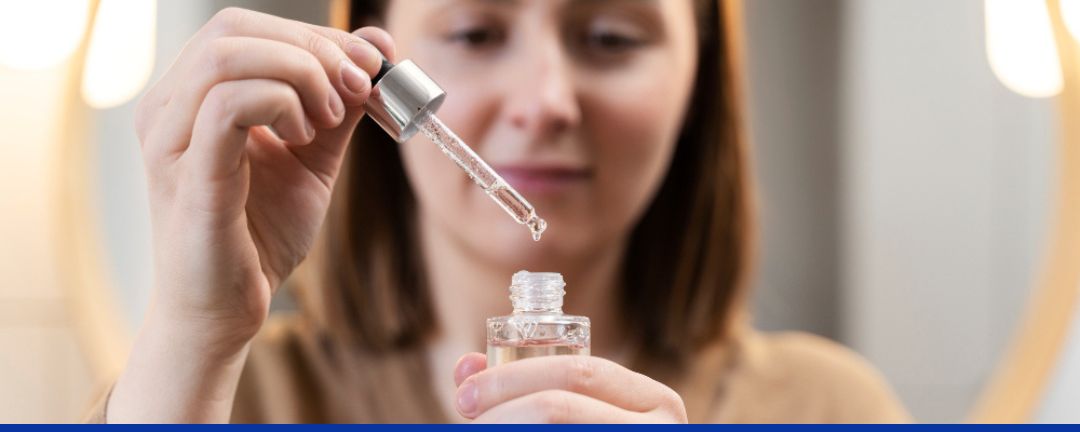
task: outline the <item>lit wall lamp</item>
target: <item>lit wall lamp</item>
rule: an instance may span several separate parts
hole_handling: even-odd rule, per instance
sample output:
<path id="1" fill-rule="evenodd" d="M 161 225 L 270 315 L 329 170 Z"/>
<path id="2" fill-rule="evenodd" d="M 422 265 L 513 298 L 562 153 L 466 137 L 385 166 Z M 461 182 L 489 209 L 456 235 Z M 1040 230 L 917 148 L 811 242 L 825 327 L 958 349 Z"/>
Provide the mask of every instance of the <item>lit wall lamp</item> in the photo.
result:
<path id="1" fill-rule="evenodd" d="M 1047 4 L 1041 0 L 985 0 L 985 37 L 988 60 L 994 74 L 1006 87 L 1024 96 L 1039 98 L 1054 96 L 1060 93 L 1063 87 L 1062 69 L 1053 33 Z M 1063 10 L 1065 2 L 1075 4 L 1076 0 L 1062 0 Z"/>
<path id="2" fill-rule="evenodd" d="M 91 4 L 89 0 L 54 0 L 26 1 L 6 0 L 0 3 L 0 64 L 14 69 L 27 70 L 41 69 L 56 65 L 72 54 L 84 35 Z"/>
<path id="3" fill-rule="evenodd" d="M 1080 1 L 1074 0 L 1059 0 L 1060 8 L 1060 12 L 1066 28 L 1071 36 L 1080 42 Z"/>
<path id="4" fill-rule="evenodd" d="M 34 70 L 48 68 L 67 60 L 85 38 L 89 36 L 86 61 L 82 68 L 81 93 L 86 103 L 95 108 L 108 108 L 120 105 L 134 98 L 149 80 L 153 68 L 156 25 L 156 0 L 35 0 L 31 1 L 3 0 L 0 4 L 0 64 L 19 70 Z M 88 23 L 93 23 L 90 32 L 86 31 Z M 89 19 L 93 10 L 93 20 Z"/>

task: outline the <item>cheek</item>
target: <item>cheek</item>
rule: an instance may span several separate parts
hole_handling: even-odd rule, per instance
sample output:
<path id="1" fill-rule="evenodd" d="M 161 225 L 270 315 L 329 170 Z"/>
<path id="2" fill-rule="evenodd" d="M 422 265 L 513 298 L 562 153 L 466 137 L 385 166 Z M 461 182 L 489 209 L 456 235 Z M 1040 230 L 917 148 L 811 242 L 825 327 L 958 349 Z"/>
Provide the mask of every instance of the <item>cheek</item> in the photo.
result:
<path id="1" fill-rule="evenodd" d="M 469 220 L 470 208 L 486 197 L 457 165 L 443 154 L 436 145 L 419 133 L 406 143 L 401 144 L 401 153 L 406 175 L 422 211 L 435 216 L 436 220 L 451 221 Z M 398 59 L 412 59 L 446 91 L 448 95 L 443 105 L 438 111 L 438 117 L 476 151 L 475 138 L 483 127 L 481 119 L 485 118 L 480 101 L 488 99 L 481 88 L 468 81 L 462 81 L 452 72 L 440 67 L 445 61 L 429 40 L 417 37 L 420 30 L 407 27 L 413 25 L 414 19 L 402 19 L 398 26 L 399 32 L 395 34 Z"/>
<path id="2" fill-rule="evenodd" d="M 401 147 L 402 157 L 408 180 L 417 198 L 420 210 L 441 224 L 440 229 L 448 230 L 459 238 L 485 238 L 484 230 L 490 229 L 494 223 L 499 229 L 511 231 L 516 237 L 526 237 L 527 230 L 513 222 L 467 175 L 432 142 L 419 133 Z M 489 125 L 492 109 L 491 97 L 481 90 L 471 93 L 463 91 L 468 85 L 446 79 L 445 88 L 460 94 L 469 94 L 469 97 L 448 98 L 438 113 L 438 117 L 457 135 L 483 158 L 485 154 L 480 138 Z M 451 221 L 470 221 L 470 223 L 442 223 Z M 472 223 L 478 221 L 485 223 Z"/>
<path id="3" fill-rule="evenodd" d="M 467 179 L 458 167 L 438 150 L 437 146 L 419 134 L 400 146 L 403 163 L 409 183 L 420 204 L 422 210 L 429 209 L 438 214 L 445 215 L 449 218 L 460 218 L 459 204 L 467 197 Z"/>
<path id="4" fill-rule="evenodd" d="M 595 142 L 598 210 L 606 213 L 603 220 L 620 222 L 616 226 L 622 231 L 627 231 L 641 216 L 665 177 L 681 129 L 686 96 L 683 89 L 672 89 L 669 82 L 658 82 L 653 78 L 636 80 L 629 77 L 624 79 L 596 80 L 605 83 L 590 90 L 596 96 L 589 99 L 590 141 Z"/>

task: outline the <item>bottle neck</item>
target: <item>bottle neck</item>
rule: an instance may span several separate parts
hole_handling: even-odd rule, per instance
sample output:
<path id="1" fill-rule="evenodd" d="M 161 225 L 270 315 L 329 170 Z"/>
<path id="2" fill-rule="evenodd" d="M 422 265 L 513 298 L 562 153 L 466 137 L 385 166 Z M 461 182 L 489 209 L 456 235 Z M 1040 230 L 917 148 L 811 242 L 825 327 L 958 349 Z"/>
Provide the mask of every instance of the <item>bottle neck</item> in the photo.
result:
<path id="1" fill-rule="evenodd" d="M 521 271 L 514 275 L 510 289 L 510 297 L 514 313 L 527 312 L 538 312 L 561 313 L 563 301 L 565 283 L 560 273 L 536 273 Z"/>

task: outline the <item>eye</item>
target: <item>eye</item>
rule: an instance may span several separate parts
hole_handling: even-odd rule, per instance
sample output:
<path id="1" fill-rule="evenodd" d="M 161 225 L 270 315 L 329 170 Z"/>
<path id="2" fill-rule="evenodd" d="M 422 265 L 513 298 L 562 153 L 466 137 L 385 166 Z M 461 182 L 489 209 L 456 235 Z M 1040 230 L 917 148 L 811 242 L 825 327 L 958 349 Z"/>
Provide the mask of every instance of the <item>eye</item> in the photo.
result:
<path id="1" fill-rule="evenodd" d="M 452 32 L 448 37 L 451 42 L 458 43 L 470 48 L 480 49 L 492 47 L 501 43 L 505 40 L 506 36 L 504 32 L 497 28 L 489 26 L 478 26 L 476 27 L 469 27 Z"/>
<path id="2" fill-rule="evenodd" d="M 582 39 L 580 43 L 584 52 L 599 59 L 606 58 L 621 58 L 648 44 L 650 40 L 650 33 L 642 26 L 637 24 L 630 20 L 608 15 L 601 15 L 584 22 L 580 34 Z"/>
<path id="3" fill-rule="evenodd" d="M 620 52 L 635 48 L 644 44 L 644 41 L 636 37 L 615 31 L 601 30 L 599 31 L 591 31 L 587 33 L 585 42 L 586 46 L 592 49 L 614 52 Z"/>

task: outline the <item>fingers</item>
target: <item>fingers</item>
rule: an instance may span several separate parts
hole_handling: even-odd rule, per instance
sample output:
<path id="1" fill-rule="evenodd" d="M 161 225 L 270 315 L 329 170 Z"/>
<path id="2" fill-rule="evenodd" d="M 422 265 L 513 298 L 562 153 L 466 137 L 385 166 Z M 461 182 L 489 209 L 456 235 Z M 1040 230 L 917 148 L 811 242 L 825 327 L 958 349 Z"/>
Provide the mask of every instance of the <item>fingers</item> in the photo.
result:
<path id="1" fill-rule="evenodd" d="M 240 36 L 262 38 L 290 44 L 308 51 L 317 57 L 348 106 L 361 106 L 366 99 L 362 82 L 366 81 L 370 85 L 370 77 L 378 73 L 383 55 L 373 44 L 358 36 L 340 30 L 301 23 L 267 14 L 240 9 L 226 9 L 214 17 L 201 32 L 207 37 L 217 37 Z M 388 43 L 380 39 L 386 49 L 393 50 L 392 42 Z M 369 77 L 365 80 L 356 80 L 357 75 L 362 78 Z M 348 67 L 349 63 L 355 65 L 355 69 Z"/>
<path id="2" fill-rule="evenodd" d="M 362 110 L 348 110 L 344 121 L 336 128 L 329 130 L 321 130 L 313 144 L 293 149 L 293 153 L 313 172 L 318 175 L 330 186 L 340 168 L 341 162 L 352 135 L 362 115 Z M 354 34 L 370 42 L 390 60 L 394 61 L 394 43 L 389 34 L 381 29 L 374 27 L 366 27 L 357 30 Z M 318 31 L 341 32 L 337 30 L 311 25 L 314 30 Z M 486 358 L 481 353 L 480 368 L 486 363 Z"/>
<path id="3" fill-rule="evenodd" d="M 190 132 L 195 115 L 211 88 L 217 84 L 235 80 L 256 79 L 272 79 L 288 83 L 295 88 L 308 115 L 319 128 L 335 127 L 345 116 L 345 107 L 342 100 L 334 88 L 317 58 L 308 51 L 277 41 L 247 37 L 226 37 L 213 40 L 204 48 L 204 65 L 188 75 L 185 91 L 177 91 L 167 106 L 160 108 L 159 116 L 169 121 L 156 122 L 153 133 L 156 142 L 164 142 L 159 149 L 148 149 L 155 154 L 183 153 L 188 141 L 184 135 Z M 189 116 L 193 120 L 185 121 Z"/>
<path id="4" fill-rule="evenodd" d="M 473 420 L 477 423 L 545 423 L 549 424 L 574 423 L 651 423 L 657 420 L 645 414 L 634 412 L 629 412 L 611 404 L 580 394 L 563 390 L 545 390 L 520 397 L 494 407 Z"/>
<path id="5" fill-rule="evenodd" d="M 359 30 L 357 35 L 334 29 L 316 26 L 243 9 L 229 8 L 220 12 L 206 24 L 185 48 L 175 63 L 144 97 L 140 104 L 137 129 L 142 143 L 154 142 L 158 149 L 152 149 L 150 155 L 170 154 L 178 156 L 186 147 L 198 107 L 211 87 L 226 80 L 267 78 L 296 83 L 288 76 L 281 76 L 291 71 L 300 73 L 308 83 L 312 80 L 311 64 L 318 64 L 326 79 L 346 108 L 361 109 L 371 90 L 370 77 L 376 75 L 382 64 L 380 49 L 393 53 L 393 42 L 385 32 L 369 28 Z M 297 87 L 306 105 L 313 105 L 317 99 L 323 99 L 320 114 L 309 113 L 316 126 L 327 129 L 335 126 L 324 112 L 336 112 L 336 101 L 327 93 L 320 91 L 308 95 L 305 88 Z M 263 44 L 245 43 L 247 50 L 241 49 L 239 39 L 263 39 Z M 306 51 L 316 62 L 295 53 L 296 49 Z M 343 116 L 337 115 L 334 121 L 340 122 Z M 294 49 L 283 49 L 283 45 L 289 45 Z M 375 42 L 369 42 L 363 37 L 369 37 Z M 278 42 L 282 45 L 272 45 L 268 42 Z"/>
<path id="6" fill-rule="evenodd" d="M 396 63 L 396 53 L 395 44 L 390 34 L 381 28 L 369 26 L 361 28 L 353 32 L 352 34 L 361 38 L 372 44 L 389 60 Z"/>
<path id="7" fill-rule="evenodd" d="M 328 188 L 332 189 L 333 185 L 344 159 L 344 155 L 352 138 L 353 133 L 364 113 L 359 110 L 348 110 L 344 121 L 337 127 L 330 130 L 320 130 L 312 143 L 308 145 L 289 148 L 292 152 L 310 171 L 318 176 Z"/>
<path id="8" fill-rule="evenodd" d="M 246 80 L 229 81 L 215 85 L 208 93 L 201 106 L 193 129 L 190 148 L 183 154 L 183 159 L 192 161 L 188 166 L 192 173 L 202 179 L 213 180 L 228 178 L 236 174 L 244 156 L 250 128 L 263 125 L 270 126 L 282 140 L 294 144 L 310 143 L 315 135 L 314 127 L 305 117 L 299 96 L 292 86 L 280 81 L 263 79 Z"/>
<path id="9" fill-rule="evenodd" d="M 455 385 L 460 386 L 469 377 L 486 368 L 486 355 L 479 353 L 468 353 L 459 358 L 454 369 L 454 375 Z"/>
<path id="10" fill-rule="evenodd" d="M 289 44 L 265 39 L 246 37 L 228 37 L 214 40 L 208 47 L 210 66 L 206 72 L 195 76 L 193 84 L 197 87 L 211 87 L 215 84 L 228 81 L 258 78 L 273 79 L 288 83 L 295 88 L 309 117 L 321 128 L 335 127 L 342 119 L 345 109 L 343 101 L 333 87 L 318 59 L 309 52 Z"/>
<path id="11" fill-rule="evenodd" d="M 550 390 L 563 390 L 581 394 L 607 402 L 627 410 L 645 412 L 657 409 L 677 409 L 683 405 L 680 397 L 671 389 L 641 374 L 634 372 L 608 360 L 597 357 L 573 355 L 560 355 L 519 360 L 481 371 L 464 380 L 458 390 L 456 397 L 459 413 L 468 418 L 473 418 L 500 404 L 529 394 Z"/>

